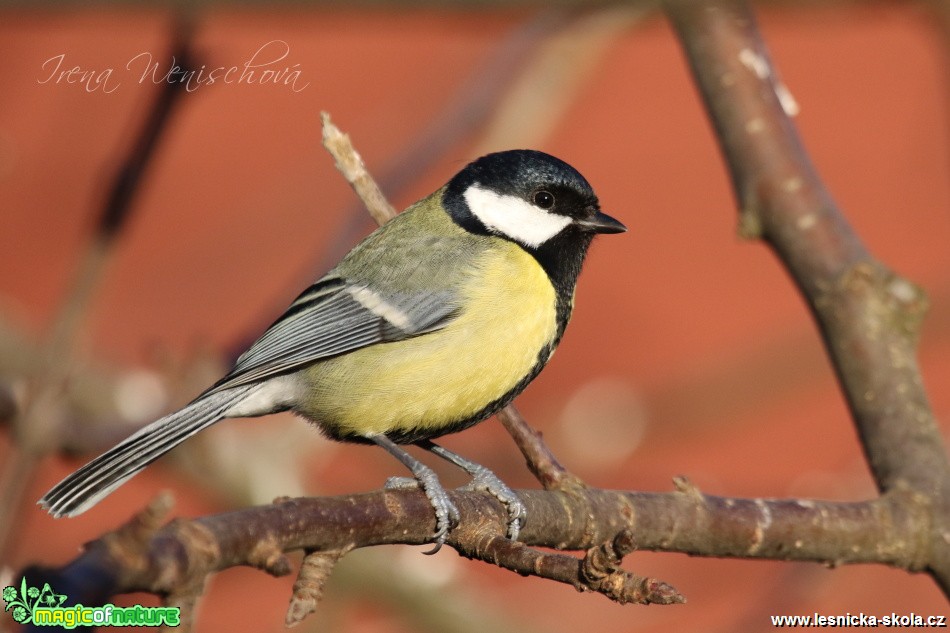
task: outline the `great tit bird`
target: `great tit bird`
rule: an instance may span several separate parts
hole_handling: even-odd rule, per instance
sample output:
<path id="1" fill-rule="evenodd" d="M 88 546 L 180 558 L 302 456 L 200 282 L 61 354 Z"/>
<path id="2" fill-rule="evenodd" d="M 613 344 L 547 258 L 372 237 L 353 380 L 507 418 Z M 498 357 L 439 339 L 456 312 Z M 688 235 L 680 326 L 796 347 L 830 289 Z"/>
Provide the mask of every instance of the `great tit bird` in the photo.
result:
<path id="1" fill-rule="evenodd" d="M 442 187 L 363 239 L 337 266 L 298 296 L 286 311 L 239 358 L 231 371 L 185 407 L 152 423 L 62 480 L 39 501 L 54 517 L 75 516 L 87 510 L 157 458 L 196 433 L 223 419 L 257 416 L 290 410 L 310 421 L 334 440 L 377 444 L 393 455 L 410 470 L 434 507 L 437 521 L 436 550 L 459 520 L 458 512 L 432 470 L 398 446 L 413 443 L 465 469 L 473 478 L 472 486 L 489 491 L 508 507 L 510 538 L 516 539 L 525 513 L 519 498 L 490 471 L 433 443 L 431 439 L 475 425 L 512 401 L 545 366 L 560 341 L 572 313 L 576 281 L 594 234 L 625 232 L 623 224 L 600 211 L 597 196 L 583 176 L 566 162 L 536 150 L 513 150 L 486 155 L 467 165 Z"/>

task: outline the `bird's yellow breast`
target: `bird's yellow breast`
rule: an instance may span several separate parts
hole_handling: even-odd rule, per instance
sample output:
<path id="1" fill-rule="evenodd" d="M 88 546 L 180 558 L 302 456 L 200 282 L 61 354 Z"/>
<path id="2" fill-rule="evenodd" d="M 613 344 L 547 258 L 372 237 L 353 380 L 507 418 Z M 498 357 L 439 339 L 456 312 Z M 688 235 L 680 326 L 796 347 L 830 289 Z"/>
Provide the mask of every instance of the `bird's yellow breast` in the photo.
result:
<path id="1" fill-rule="evenodd" d="M 306 371 L 311 395 L 299 412 L 320 423 L 332 436 L 348 436 L 381 433 L 436 435 L 477 413 L 518 386 L 539 362 L 539 353 L 554 340 L 557 331 L 555 291 L 547 275 L 534 258 L 515 244 L 507 242 L 479 253 L 459 287 L 462 307 L 457 317 L 440 330 L 401 341 L 374 345 L 317 363 Z"/>

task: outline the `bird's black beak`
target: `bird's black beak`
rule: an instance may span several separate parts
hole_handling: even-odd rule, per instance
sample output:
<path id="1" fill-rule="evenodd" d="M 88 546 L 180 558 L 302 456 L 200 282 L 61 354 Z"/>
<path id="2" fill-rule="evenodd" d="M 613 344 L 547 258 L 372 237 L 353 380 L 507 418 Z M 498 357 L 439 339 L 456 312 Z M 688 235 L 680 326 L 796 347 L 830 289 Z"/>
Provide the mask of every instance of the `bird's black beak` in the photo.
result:
<path id="1" fill-rule="evenodd" d="M 575 220 L 574 224 L 585 231 L 596 233 L 609 234 L 626 232 L 627 228 L 622 223 L 612 217 L 601 212 L 597 211 L 594 215 L 588 218 L 580 219 Z"/>

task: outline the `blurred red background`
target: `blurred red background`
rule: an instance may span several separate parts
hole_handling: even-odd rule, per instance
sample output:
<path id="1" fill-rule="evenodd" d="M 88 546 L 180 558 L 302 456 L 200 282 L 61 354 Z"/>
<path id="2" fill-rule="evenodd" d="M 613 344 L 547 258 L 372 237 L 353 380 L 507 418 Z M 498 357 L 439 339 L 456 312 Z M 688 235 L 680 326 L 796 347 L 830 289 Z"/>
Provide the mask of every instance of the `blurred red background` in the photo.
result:
<path id="1" fill-rule="evenodd" d="M 674 36 L 661 17 L 616 8 L 570 20 L 552 11 L 543 19 L 526 10 L 459 11 L 325 8 L 239 9 L 216 4 L 195 15 L 194 48 L 207 68 L 241 66 L 264 45 L 287 54 L 273 67 L 299 70 L 296 85 L 231 83 L 197 86 L 176 109 L 78 334 L 77 358 L 110 368 L 136 369 L 164 407 L 203 388 L 192 378 L 176 392 L 168 386 L 204 357 L 224 358 L 268 324 L 297 293 L 372 227 L 320 144 L 319 112 L 326 109 L 350 136 L 373 172 L 400 174 L 401 188 L 387 190 L 398 208 L 430 192 L 477 154 L 529 144 L 571 162 L 594 184 L 605 210 L 627 223 L 629 234 L 596 243 L 580 283 L 574 322 L 551 365 L 517 402 L 566 465 L 596 487 L 670 491 L 673 475 L 686 475 L 705 492 L 722 495 L 862 500 L 876 492 L 810 315 L 783 270 L 763 244 L 739 240 L 730 184 Z M 920 360 L 937 417 L 945 421 L 950 405 L 950 135 L 947 123 L 947 39 L 936 14 L 919 4 L 762 7 L 759 22 L 779 70 L 802 109 L 796 123 L 826 183 L 869 248 L 889 265 L 925 288 L 933 302 L 922 333 Z M 134 137 L 158 88 L 128 61 L 147 51 L 167 70 L 172 16 L 163 10 L 109 6 L 40 12 L 0 11 L 0 319 L 38 343 L 51 325 L 91 235 L 111 177 Z M 688 558 L 673 554 L 635 553 L 625 567 L 670 582 L 689 598 L 687 606 L 649 608 L 614 605 L 603 598 L 463 560 L 448 548 L 430 560 L 413 548 L 391 547 L 346 558 L 316 614 L 302 626 L 319 631 L 515 630 L 767 631 L 770 614 L 946 613 L 946 601 L 930 578 L 872 565 L 829 570 L 819 565 Z M 330 444 L 290 416 L 223 425 L 182 451 L 193 456 L 183 471 L 164 459 L 79 519 L 54 521 L 32 502 L 89 456 L 44 458 L 26 490 L 5 569 L 66 563 L 79 545 L 120 523 L 162 489 L 174 489 L 181 515 L 209 513 L 283 494 L 342 493 L 376 488 L 400 467 L 380 450 Z M 240 568 L 215 576 L 202 601 L 197 631 L 280 631 L 292 581 Z M 442 134 L 448 144 L 423 171 L 400 173 L 400 158 L 433 120 L 492 77 L 478 73 L 503 45 L 523 63 L 483 119 Z M 538 487 L 494 419 L 444 443 L 495 470 L 513 487 Z M 98 87 L 45 79 L 61 53 L 64 66 L 112 75 Z M 448 608 L 450 624 L 426 617 Z M 527 40 L 537 46 L 525 55 L 514 50 Z M 540 24 L 549 35 L 532 40 L 531 29 Z M 10 434 L 2 433 L 0 451 L 10 452 Z M 154 604 L 153 596 L 122 598 Z"/>

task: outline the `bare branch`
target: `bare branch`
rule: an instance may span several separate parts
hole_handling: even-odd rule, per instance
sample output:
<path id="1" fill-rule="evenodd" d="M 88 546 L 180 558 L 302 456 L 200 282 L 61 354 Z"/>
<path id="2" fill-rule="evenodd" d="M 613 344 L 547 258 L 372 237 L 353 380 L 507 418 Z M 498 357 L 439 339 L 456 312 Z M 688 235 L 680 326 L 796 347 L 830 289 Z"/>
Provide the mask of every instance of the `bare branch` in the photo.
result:
<path id="1" fill-rule="evenodd" d="M 763 238 L 779 256 L 805 297 L 817 321 L 846 398 L 877 486 L 888 497 L 900 496 L 917 510 L 926 509 L 917 527 L 929 544 L 912 568 L 928 567 L 950 596 L 950 463 L 924 389 L 915 355 L 920 323 L 928 303 L 921 289 L 888 269 L 865 249 L 821 182 L 802 146 L 789 115 L 796 107 L 789 91 L 779 79 L 747 5 L 736 0 L 721 0 L 712 2 L 669 1 L 667 11 L 679 35 L 727 161 L 740 208 L 740 231 L 746 236 Z"/>
<path id="2" fill-rule="evenodd" d="M 488 562 L 520 573 L 555 580 L 621 600 L 676 602 L 678 593 L 661 583 L 620 572 L 616 562 L 633 547 L 626 532 L 636 535 L 637 548 L 706 556 L 812 561 L 835 565 L 876 562 L 914 571 L 928 555 L 928 545 L 919 538 L 919 523 L 928 510 L 896 492 L 862 504 L 803 500 L 735 499 L 711 496 L 681 482 L 677 492 L 645 493 L 585 489 L 574 492 L 518 490 L 531 518 L 522 532 L 522 544 L 503 539 L 507 516 L 500 503 L 484 493 L 457 490 L 449 493 L 466 520 L 450 534 L 448 544 L 467 557 Z M 120 529 L 86 545 L 84 552 L 64 568 L 43 571 L 44 578 L 107 578 L 97 586 L 102 595 L 86 597 L 89 602 L 122 592 L 145 591 L 172 596 L 180 606 L 199 593 L 209 573 L 240 565 L 264 567 L 279 575 L 290 571 L 282 555 L 297 550 L 335 556 L 352 548 L 386 544 L 427 544 L 435 527 L 430 505 L 421 491 L 380 491 L 339 497 L 285 499 L 273 504 L 189 520 L 177 520 L 154 532 L 155 520 L 166 506 L 164 500 Z M 537 551 L 531 547 L 602 551 L 588 552 L 585 559 Z M 303 592 L 299 592 L 300 609 L 308 608 Z"/>
<path id="3" fill-rule="evenodd" d="M 323 131 L 323 145 L 333 157 L 337 168 L 358 195 L 375 221 L 380 225 L 384 224 L 397 215 L 397 211 L 391 205 L 368 172 L 362 158 L 354 148 L 348 136 L 340 131 L 331 121 L 329 113 L 322 111 L 321 116 Z"/>
<path id="4" fill-rule="evenodd" d="M 618 534 L 613 540 L 588 550 L 582 562 L 582 575 L 594 590 L 605 594 L 621 604 L 632 602 L 643 604 L 662 604 L 685 603 L 685 598 L 669 585 L 655 579 L 636 576 L 620 568 L 621 560 L 636 549 L 634 535 L 628 528 Z"/>
<path id="5" fill-rule="evenodd" d="M 580 559 L 571 556 L 541 551 L 497 535 L 473 541 L 478 544 L 477 553 L 470 552 L 465 546 L 467 539 L 461 535 L 456 546 L 462 555 L 487 561 L 520 574 L 534 576 L 571 585 L 579 591 L 597 592 L 620 604 L 634 603 L 641 604 L 684 604 L 686 599 L 670 585 L 654 579 L 640 577 L 619 568 L 622 557 L 634 550 L 630 530 L 624 530 L 615 537 L 597 547 L 589 548 L 584 558 Z"/>
<path id="6" fill-rule="evenodd" d="M 548 446 L 544 443 L 542 433 L 532 428 L 512 404 L 499 411 L 497 417 L 505 428 L 512 437 L 524 456 L 529 468 L 545 489 L 550 490 L 570 490 L 584 487 L 584 483 L 575 475 L 562 466 Z"/>

